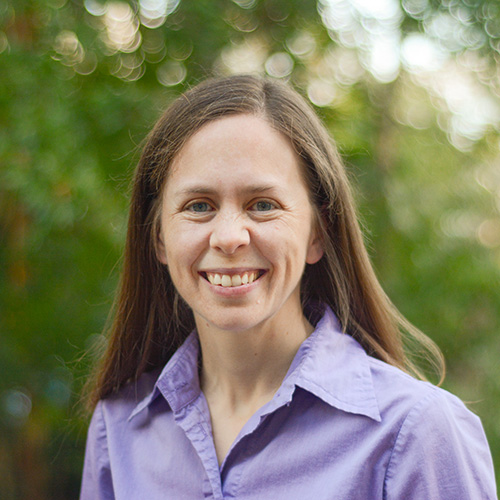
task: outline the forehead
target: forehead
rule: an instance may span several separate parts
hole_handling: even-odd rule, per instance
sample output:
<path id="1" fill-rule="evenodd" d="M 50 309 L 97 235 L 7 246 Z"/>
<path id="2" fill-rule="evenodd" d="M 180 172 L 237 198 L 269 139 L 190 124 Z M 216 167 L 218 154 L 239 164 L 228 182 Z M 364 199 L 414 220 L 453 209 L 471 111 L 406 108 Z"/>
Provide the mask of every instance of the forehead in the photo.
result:
<path id="1" fill-rule="evenodd" d="M 224 185 L 237 182 L 244 184 L 258 182 L 258 184 L 278 184 L 288 188 L 305 187 L 302 177 L 302 168 L 300 159 L 286 136 L 273 128 L 264 118 L 253 115 L 237 115 L 222 118 L 207 124 L 191 136 L 172 162 L 166 187 L 203 182 L 213 185 Z"/>

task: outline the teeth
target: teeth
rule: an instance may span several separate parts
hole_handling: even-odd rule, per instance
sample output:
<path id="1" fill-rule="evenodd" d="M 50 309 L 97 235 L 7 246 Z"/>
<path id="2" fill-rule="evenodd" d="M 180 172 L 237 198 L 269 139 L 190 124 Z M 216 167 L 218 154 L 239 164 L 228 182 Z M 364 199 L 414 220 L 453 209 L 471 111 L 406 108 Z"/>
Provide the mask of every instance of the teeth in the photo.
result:
<path id="1" fill-rule="evenodd" d="M 256 271 L 251 272 L 246 272 L 241 275 L 237 274 L 231 276 L 231 275 L 215 273 L 206 273 L 206 276 L 209 282 L 214 285 L 219 285 L 225 287 L 234 287 L 249 284 L 256 280 L 260 274 Z"/>

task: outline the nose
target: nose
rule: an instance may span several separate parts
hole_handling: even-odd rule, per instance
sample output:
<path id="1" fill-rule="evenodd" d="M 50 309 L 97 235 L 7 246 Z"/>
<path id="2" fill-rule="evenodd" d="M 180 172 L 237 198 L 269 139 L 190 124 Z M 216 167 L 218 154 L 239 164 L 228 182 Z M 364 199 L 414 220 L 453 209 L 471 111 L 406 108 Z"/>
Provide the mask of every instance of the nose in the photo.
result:
<path id="1" fill-rule="evenodd" d="M 228 255 L 233 254 L 236 250 L 249 244 L 250 240 L 250 234 L 248 229 L 245 224 L 244 218 L 239 214 L 230 214 L 224 216 L 221 214 L 213 220 L 214 226 L 210 236 L 210 246 Z"/>

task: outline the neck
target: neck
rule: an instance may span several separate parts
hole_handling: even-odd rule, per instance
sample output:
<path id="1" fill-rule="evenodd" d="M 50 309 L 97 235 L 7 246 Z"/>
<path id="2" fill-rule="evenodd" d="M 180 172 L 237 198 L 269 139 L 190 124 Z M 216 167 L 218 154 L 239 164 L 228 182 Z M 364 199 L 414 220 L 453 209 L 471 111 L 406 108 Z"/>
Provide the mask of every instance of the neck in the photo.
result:
<path id="1" fill-rule="evenodd" d="M 198 324 L 198 330 L 202 353 L 201 387 L 207 399 L 216 400 L 224 404 L 227 409 L 234 412 L 254 410 L 272 398 L 275 392 L 281 384 L 300 345 L 314 330 L 300 311 L 293 317 L 288 316 L 272 319 L 249 330 L 236 332 L 217 329 L 206 324 Z"/>

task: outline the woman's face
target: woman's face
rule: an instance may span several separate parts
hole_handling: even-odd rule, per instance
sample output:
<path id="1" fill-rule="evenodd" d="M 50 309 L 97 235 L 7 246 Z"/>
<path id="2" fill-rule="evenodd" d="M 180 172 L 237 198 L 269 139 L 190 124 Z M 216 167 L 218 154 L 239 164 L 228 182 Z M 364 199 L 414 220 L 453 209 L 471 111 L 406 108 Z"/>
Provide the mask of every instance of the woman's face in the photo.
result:
<path id="1" fill-rule="evenodd" d="M 262 118 L 252 115 L 234 115 L 208 123 L 191 137 L 173 161 L 163 194 L 158 257 L 167 266 L 176 289 L 193 311 L 198 329 L 207 326 L 225 330 L 242 331 L 276 322 L 282 326 L 302 315 L 300 299 L 300 283 L 306 262 L 314 265 L 321 257 L 323 252 L 313 226 L 313 211 L 300 170 L 299 160 L 287 138 L 275 130 Z"/>

